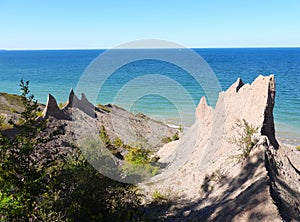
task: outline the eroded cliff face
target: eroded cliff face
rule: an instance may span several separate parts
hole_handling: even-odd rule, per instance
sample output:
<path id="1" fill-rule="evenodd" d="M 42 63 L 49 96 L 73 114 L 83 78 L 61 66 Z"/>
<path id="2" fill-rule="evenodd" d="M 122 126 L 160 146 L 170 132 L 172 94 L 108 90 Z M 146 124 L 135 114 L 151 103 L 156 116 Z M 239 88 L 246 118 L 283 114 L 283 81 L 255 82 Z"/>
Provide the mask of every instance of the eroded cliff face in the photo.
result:
<path id="1" fill-rule="evenodd" d="M 160 122 L 154 120 L 144 115 L 131 113 L 120 107 L 114 105 L 98 106 L 94 106 L 82 92 L 80 100 L 71 89 L 68 99 L 62 108 L 58 107 L 56 99 L 49 93 L 46 106 L 43 112 L 43 118 L 50 118 L 52 125 L 65 125 L 66 131 L 65 139 L 73 140 L 76 144 L 81 137 L 94 135 L 98 137 L 101 127 L 104 126 L 107 133 L 112 141 L 118 137 L 126 144 L 133 144 L 140 143 L 144 146 L 152 150 L 156 150 L 163 145 L 162 139 L 165 138 L 174 136 L 178 130 L 172 128 Z M 47 127 L 51 128 L 51 124 Z"/>
<path id="2" fill-rule="evenodd" d="M 174 202 L 158 209 L 148 208 L 155 219 L 159 214 L 162 221 L 275 221 L 290 220 L 300 221 L 300 177 L 299 170 L 300 154 L 291 148 L 278 144 L 275 133 L 273 111 L 275 103 L 275 80 L 273 75 L 269 76 L 260 76 L 250 84 L 244 84 L 240 78 L 226 92 L 221 92 L 215 108 L 208 106 L 205 97 L 201 98 L 195 114 L 196 118 L 194 125 L 183 134 L 179 141 L 169 143 L 162 147 L 157 153 L 160 158 L 159 163 L 164 167 L 161 173 L 156 176 L 148 183 L 140 185 L 151 197 L 154 191 L 158 191 L 163 195 L 169 196 Z M 63 125 L 65 129 L 65 134 L 61 141 L 55 141 L 51 146 L 64 147 L 66 141 L 76 134 L 82 134 L 92 130 L 98 134 L 101 125 L 105 126 L 108 133 L 112 138 L 119 137 L 126 143 L 136 142 L 138 138 L 152 147 L 160 147 L 162 137 L 172 137 L 177 131 L 144 116 L 134 115 L 121 108 L 111 105 L 104 107 L 94 107 L 83 94 L 80 100 L 71 90 L 67 103 L 62 109 L 58 108 L 55 98 L 49 95 L 47 105 L 43 113 L 45 118 L 50 118 L 50 124 L 58 127 Z M 256 133 L 251 134 L 251 150 L 246 158 L 243 155 L 244 146 L 236 142 L 245 134 L 245 121 L 251 129 L 256 129 Z M 78 124 L 74 133 L 74 120 L 79 120 Z"/>
<path id="3" fill-rule="evenodd" d="M 185 158 L 187 163 L 184 167 L 193 163 L 195 170 L 200 169 L 203 171 L 217 167 L 223 162 L 231 156 L 240 154 L 239 146 L 231 141 L 241 136 L 243 129 L 237 125 L 245 120 L 250 127 L 257 129 L 258 136 L 266 135 L 269 138 L 275 138 L 275 134 L 272 109 L 273 111 L 274 99 L 273 92 L 275 88 L 269 86 L 275 84 L 274 76 L 265 77 L 260 75 L 252 84 L 244 84 L 240 78 L 226 91 L 220 93 L 215 108 L 208 106 L 205 97 L 202 97 L 196 111 L 196 120 L 194 124 L 190 129 L 186 131 L 181 140 L 176 143 L 168 144 L 161 150 L 159 154 L 165 149 L 173 149 L 172 156 L 161 155 L 161 161 L 170 164 L 170 169 L 176 162 L 178 157 Z"/>
<path id="4" fill-rule="evenodd" d="M 158 153 L 161 163 L 167 165 L 161 174 L 153 178 L 150 186 L 145 185 L 144 188 L 150 195 L 153 190 L 159 190 L 163 193 L 171 191 L 185 201 L 185 209 L 191 209 L 187 216 L 181 215 L 180 219 L 188 219 L 195 221 L 281 221 L 284 213 L 289 219 L 300 219 L 295 215 L 296 210 L 292 213 L 283 212 L 278 204 L 283 197 L 270 186 L 271 181 L 276 188 L 279 176 L 276 164 L 280 160 L 275 156 L 280 148 L 275 136 L 273 110 L 275 102 L 275 80 L 273 75 L 270 76 L 259 76 L 250 84 L 244 84 L 240 78 L 227 90 L 220 93 L 215 109 L 208 106 L 204 97 L 200 101 L 196 111 L 196 120 L 194 124 L 182 137 L 179 141 L 166 144 Z M 252 133 L 250 142 L 251 148 L 248 154 L 244 155 L 247 144 L 237 142 L 247 134 L 245 124 L 256 133 Z M 294 209 L 299 202 L 292 198 Z M 299 195 L 299 190 L 294 190 Z"/>
<path id="5" fill-rule="evenodd" d="M 243 134 L 241 127 L 236 126 L 244 120 L 253 128 L 257 128 L 257 132 L 261 135 L 266 135 L 272 143 L 273 146 L 277 144 L 275 137 L 273 114 L 275 87 L 273 87 L 275 84 L 274 76 L 265 77 L 260 75 L 252 84 L 244 84 L 240 78 L 227 90 L 220 93 L 215 109 L 211 108 L 205 103 L 205 99 L 202 98 L 198 106 L 196 113 L 196 126 L 198 134 L 196 141 L 196 149 L 204 151 L 203 152 L 202 160 L 199 161 L 199 167 L 204 168 L 208 166 L 209 162 L 219 162 L 226 159 L 231 155 L 236 154 L 237 149 L 236 144 L 232 143 L 232 138 L 238 138 L 242 132 Z"/>

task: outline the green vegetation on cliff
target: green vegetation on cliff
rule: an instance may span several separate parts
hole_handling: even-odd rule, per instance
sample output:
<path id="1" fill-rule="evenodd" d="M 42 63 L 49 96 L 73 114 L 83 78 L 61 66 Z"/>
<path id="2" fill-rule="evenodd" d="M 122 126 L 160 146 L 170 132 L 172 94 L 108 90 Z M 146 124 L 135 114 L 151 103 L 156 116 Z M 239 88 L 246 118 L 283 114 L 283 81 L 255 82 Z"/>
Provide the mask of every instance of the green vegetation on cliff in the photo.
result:
<path id="1" fill-rule="evenodd" d="M 90 165 L 83 156 L 78 148 L 74 146 L 72 152 L 68 154 L 67 158 L 63 156 L 59 149 L 54 147 L 49 147 L 48 143 L 56 139 L 60 136 L 60 132 L 51 132 L 49 137 L 47 133 L 47 120 L 38 117 L 39 110 L 38 104 L 33 95 L 29 95 L 29 82 L 21 81 L 20 85 L 22 93 L 20 97 L 21 104 L 24 109 L 18 122 L 11 120 L 8 122 L 13 126 L 14 134 L 7 137 L 3 130 L 0 135 L 0 221 L 142 221 L 137 209 L 140 204 L 140 194 L 135 186 L 114 181 L 102 175 Z M 18 100 L 11 100 L 11 102 L 17 103 Z"/>
<path id="2" fill-rule="evenodd" d="M 235 144 L 242 150 L 242 154 L 239 156 L 243 159 L 247 159 L 249 156 L 252 149 L 255 145 L 255 144 L 252 140 L 252 136 L 258 131 L 258 127 L 255 127 L 251 125 L 244 119 L 237 121 L 236 126 L 238 128 L 242 131 L 239 133 L 239 137 L 236 137 L 232 138 L 231 142 Z"/>

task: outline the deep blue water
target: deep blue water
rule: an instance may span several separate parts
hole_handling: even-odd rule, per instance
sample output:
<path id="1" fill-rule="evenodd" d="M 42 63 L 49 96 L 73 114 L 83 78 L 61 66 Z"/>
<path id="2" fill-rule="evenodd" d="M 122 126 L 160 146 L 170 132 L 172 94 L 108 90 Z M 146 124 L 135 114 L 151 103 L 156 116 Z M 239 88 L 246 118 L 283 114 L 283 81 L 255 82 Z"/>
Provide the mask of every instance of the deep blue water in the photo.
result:
<path id="1" fill-rule="evenodd" d="M 274 74 L 276 81 L 276 103 L 274 112 L 277 130 L 277 134 L 282 137 L 295 139 L 300 138 L 300 48 L 240 48 L 236 49 L 193 49 L 202 56 L 212 69 L 220 83 L 222 90 L 226 90 L 240 76 L 245 83 L 251 82 L 260 74 L 265 75 Z M 96 102 L 107 103 L 112 103 L 116 102 L 120 105 L 135 112 L 143 112 L 155 118 L 176 124 L 190 125 L 194 119 L 194 111 L 180 91 L 175 88 L 169 88 L 166 83 L 164 89 L 159 88 L 160 78 L 148 81 L 141 77 L 151 74 L 158 74 L 166 76 L 174 80 L 190 94 L 195 105 L 205 93 L 203 89 L 190 74 L 177 66 L 166 62 L 151 60 L 143 60 L 130 63 L 120 68 L 109 77 L 101 89 Z M 60 103 L 65 101 L 71 88 L 76 88 L 80 77 L 86 68 L 103 50 L 44 50 L 40 51 L 0 51 L 0 91 L 19 94 L 19 79 L 30 80 L 31 91 L 40 102 L 45 103 L 49 92 L 55 96 Z M 135 98 L 134 104 L 130 101 L 125 100 L 133 92 L 123 91 L 129 88 L 133 89 L 140 94 L 142 98 Z M 154 93 L 146 93 L 147 86 L 151 84 L 158 87 L 161 91 Z M 214 105 L 214 101 L 210 100 L 210 104 Z M 181 104 L 181 111 L 177 110 Z M 138 77 L 143 79 L 135 81 Z M 181 114 L 185 118 L 180 118 Z"/>

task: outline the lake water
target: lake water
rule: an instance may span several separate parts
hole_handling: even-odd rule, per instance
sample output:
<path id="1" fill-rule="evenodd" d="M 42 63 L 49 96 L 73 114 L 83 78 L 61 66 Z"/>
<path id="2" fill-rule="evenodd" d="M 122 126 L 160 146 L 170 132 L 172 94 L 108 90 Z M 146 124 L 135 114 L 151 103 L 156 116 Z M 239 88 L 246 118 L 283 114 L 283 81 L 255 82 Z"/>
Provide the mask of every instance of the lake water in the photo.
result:
<path id="1" fill-rule="evenodd" d="M 183 93 L 182 87 L 196 105 L 206 92 L 191 75 L 181 68 L 173 64 L 153 59 L 147 59 L 131 62 L 114 71 L 103 84 L 97 97 L 95 103 L 116 103 L 134 112 L 142 112 L 157 119 L 173 124 L 181 124 L 188 126 L 194 122 L 194 108 Z M 288 140 L 292 143 L 298 143 L 300 138 L 300 48 L 237 48 L 233 49 L 192 49 L 208 63 L 217 78 L 220 88 L 215 90 L 226 90 L 240 76 L 245 83 L 252 82 L 259 74 L 266 75 L 274 74 L 276 81 L 276 102 L 274 112 L 277 135 Z M 87 66 L 100 54 L 106 50 L 38 50 L 36 51 L 0 51 L 0 91 L 19 94 L 19 79 L 30 80 L 30 90 L 40 102 L 45 103 L 49 92 L 60 102 L 65 102 L 71 88 L 76 89 L 79 81 Z M 125 100 L 131 96 L 129 88 L 141 96 L 130 101 Z M 174 80 L 174 84 L 165 84 L 163 76 Z M 157 88 L 161 91 L 147 91 L 150 85 Z M 180 49 L 171 52 L 166 49 L 161 53 L 180 53 Z M 215 102 L 213 98 L 209 103 L 213 106 Z M 144 78 L 148 75 L 153 75 L 151 79 Z M 101 69 L 97 74 L 101 75 Z M 159 87 L 164 83 L 164 87 Z"/>

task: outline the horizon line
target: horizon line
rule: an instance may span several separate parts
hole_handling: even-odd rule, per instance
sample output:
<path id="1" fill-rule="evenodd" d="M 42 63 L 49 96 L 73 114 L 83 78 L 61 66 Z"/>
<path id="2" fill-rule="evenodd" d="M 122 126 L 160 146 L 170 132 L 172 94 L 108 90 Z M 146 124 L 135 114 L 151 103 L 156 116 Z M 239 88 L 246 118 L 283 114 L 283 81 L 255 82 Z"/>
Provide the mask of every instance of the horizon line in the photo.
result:
<path id="1" fill-rule="evenodd" d="M 160 47 L 154 48 L 156 47 L 152 47 L 138 48 L 140 47 L 134 48 L 109 48 L 110 47 L 106 48 L 14 48 L 8 49 L 4 48 L 0 48 L 0 51 L 30 51 L 57 50 L 104 50 L 123 49 L 232 49 L 253 48 L 300 48 L 300 46 L 197 46 L 195 47 L 184 47 L 180 48 L 174 47 L 176 48 L 168 47 Z"/>

